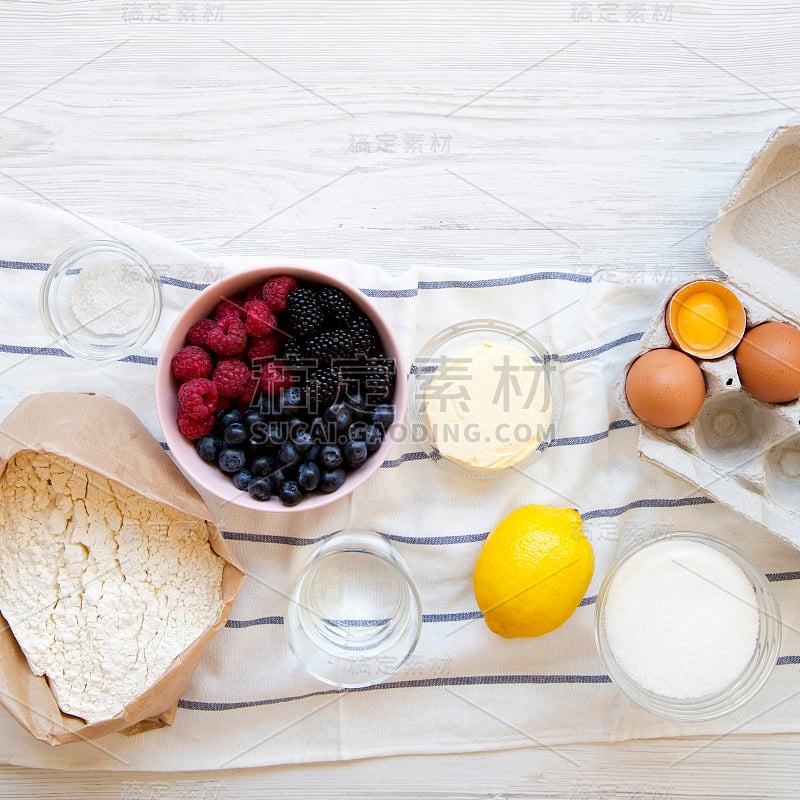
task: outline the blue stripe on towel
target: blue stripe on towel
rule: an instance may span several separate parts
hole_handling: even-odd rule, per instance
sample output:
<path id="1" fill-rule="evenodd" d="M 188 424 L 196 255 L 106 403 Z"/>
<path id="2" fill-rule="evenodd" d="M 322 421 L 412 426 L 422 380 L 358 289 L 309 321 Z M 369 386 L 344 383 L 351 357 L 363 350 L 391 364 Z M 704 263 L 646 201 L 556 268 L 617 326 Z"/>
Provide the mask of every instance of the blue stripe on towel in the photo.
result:
<path id="1" fill-rule="evenodd" d="M 592 275 L 580 273 L 549 271 L 496 278 L 490 278 L 466 280 L 419 281 L 416 289 L 384 289 L 362 288 L 361 290 L 365 295 L 375 298 L 400 298 L 417 296 L 420 290 L 491 288 L 517 285 L 530 282 L 548 280 L 563 281 L 584 284 L 590 284 L 593 279 Z"/>
<path id="2" fill-rule="evenodd" d="M 315 697 L 356 692 L 411 688 L 488 685 L 573 684 L 606 684 L 611 682 L 608 675 L 574 674 L 513 674 L 505 675 L 443 676 L 412 680 L 388 681 L 375 685 L 353 689 L 329 689 L 297 695 L 255 700 L 227 702 L 206 702 L 183 699 L 178 703 L 182 709 L 202 711 L 222 711 L 242 709 L 290 702 Z"/>
<path id="3" fill-rule="evenodd" d="M 0 260 L 0 268 L 19 270 L 40 271 L 46 271 L 51 265 L 47 263 L 35 262 L 7 261 L 8 260 Z"/>
<path id="4" fill-rule="evenodd" d="M 421 289 L 427 290 L 463 288 L 484 288 L 510 286 L 534 281 L 551 280 L 587 284 L 592 282 L 593 276 L 585 273 L 556 271 L 545 271 L 504 277 L 464 280 L 419 281 L 416 289 L 384 289 L 362 288 L 361 291 L 368 296 L 378 298 L 411 297 L 416 296 Z M 0 260 L 0 268 L 36 271 L 45 271 L 51 267 L 49 263 Z M 161 282 L 166 285 L 198 291 L 202 291 L 210 285 L 167 276 L 161 276 Z"/>
<path id="5" fill-rule="evenodd" d="M 599 518 L 615 517 L 637 508 L 671 508 L 710 504 L 714 502 L 711 498 L 703 496 L 689 496 L 682 498 L 647 498 L 633 501 L 623 506 L 591 510 L 581 515 L 584 521 Z M 317 544 L 330 537 L 334 533 L 312 538 L 307 538 L 268 534 L 228 531 L 223 531 L 223 537 L 227 540 L 289 545 L 294 546 L 305 546 Z M 479 533 L 416 537 L 391 534 L 382 534 L 392 541 L 410 544 L 438 546 L 470 543 L 482 541 L 488 536 L 488 531 Z"/>

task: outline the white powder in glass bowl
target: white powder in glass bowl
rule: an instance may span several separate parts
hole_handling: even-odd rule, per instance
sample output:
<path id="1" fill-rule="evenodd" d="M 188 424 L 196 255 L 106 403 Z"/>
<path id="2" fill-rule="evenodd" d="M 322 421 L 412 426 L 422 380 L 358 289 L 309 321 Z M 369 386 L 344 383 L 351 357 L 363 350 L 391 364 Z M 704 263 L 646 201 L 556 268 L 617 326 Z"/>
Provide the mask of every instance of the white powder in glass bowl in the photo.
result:
<path id="1" fill-rule="evenodd" d="M 754 653 L 759 632 L 759 613 L 752 583 L 739 566 L 726 555 L 711 547 L 697 542 L 667 540 L 645 547 L 621 566 L 608 590 L 605 606 L 605 625 L 609 646 L 620 668 L 642 687 L 659 695 L 679 699 L 699 698 L 717 693 L 734 683 L 746 668 Z"/>
<path id="2" fill-rule="evenodd" d="M 121 335 L 137 330 L 146 322 L 149 309 L 148 292 L 144 277 L 135 265 L 128 263 L 93 263 L 84 267 L 76 278 L 70 300 L 72 310 L 79 323 L 92 332 L 99 335 Z"/>

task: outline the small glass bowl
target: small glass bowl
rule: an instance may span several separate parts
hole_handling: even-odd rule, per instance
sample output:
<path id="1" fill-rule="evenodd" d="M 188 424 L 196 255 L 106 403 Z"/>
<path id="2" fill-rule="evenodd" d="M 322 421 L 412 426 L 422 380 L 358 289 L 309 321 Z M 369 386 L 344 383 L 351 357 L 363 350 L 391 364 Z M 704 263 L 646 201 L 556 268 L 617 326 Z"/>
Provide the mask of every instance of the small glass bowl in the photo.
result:
<path id="1" fill-rule="evenodd" d="M 40 312 L 45 325 L 57 344 L 74 356 L 96 361 L 110 361 L 122 358 L 148 340 L 158 324 L 162 309 L 162 294 L 159 276 L 139 253 L 121 242 L 100 240 L 79 243 L 57 256 L 46 274 L 40 290 Z M 110 266 L 119 266 L 124 272 L 124 282 L 120 283 L 118 275 L 109 275 L 107 285 L 103 274 Z M 94 296 L 95 308 L 81 306 L 77 301 L 78 294 Z M 125 319 L 123 306 L 134 302 L 140 305 L 132 306 L 129 318 Z"/>
<path id="2" fill-rule="evenodd" d="M 472 319 L 446 328 L 427 342 L 413 363 L 411 389 L 413 397 L 409 405 L 414 442 L 420 441 L 431 459 L 444 466 L 476 477 L 489 478 L 504 474 L 510 469 L 519 469 L 529 465 L 545 451 L 555 436 L 563 405 L 562 388 L 557 364 L 543 344 L 523 330 L 502 321 L 490 319 Z M 472 466 L 448 457 L 437 445 L 435 436 L 431 432 L 426 413 L 426 391 L 438 369 L 462 350 L 485 343 L 511 344 L 530 356 L 533 365 L 544 365 L 542 372 L 551 413 L 546 430 L 537 432 L 541 441 L 534 450 L 515 461 L 495 467 Z M 515 379 L 512 375 L 507 389 L 516 393 L 518 386 L 513 383 Z M 512 437 L 515 432 L 511 431 L 507 434 Z"/>
<path id="3" fill-rule="evenodd" d="M 290 595 L 284 626 L 291 650 L 305 670 L 324 683 L 343 688 L 359 688 L 377 684 L 396 673 L 415 649 L 420 635 L 422 621 L 421 602 L 405 562 L 389 540 L 373 530 L 357 529 L 336 532 L 316 549 L 298 577 Z"/>
<path id="4" fill-rule="evenodd" d="M 636 543 L 626 550 L 610 569 L 598 592 L 595 615 L 595 636 L 597 647 L 610 677 L 620 690 L 639 706 L 656 715 L 677 721 L 707 721 L 729 714 L 754 697 L 764 685 L 774 669 L 780 648 L 782 629 L 780 609 L 764 574 L 749 558 L 736 548 L 713 536 L 689 532 L 674 532 Z M 699 543 L 707 546 L 726 556 L 739 567 L 751 583 L 759 617 L 759 626 L 755 649 L 749 663 L 735 681 L 720 691 L 700 697 L 684 699 L 670 697 L 653 692 L 641 686 L 622 669 L 612 652 L 607 636 L 605 618 L 606 603 L 609 592 L 619 571 L 645 549 L 668 540 Z"/>

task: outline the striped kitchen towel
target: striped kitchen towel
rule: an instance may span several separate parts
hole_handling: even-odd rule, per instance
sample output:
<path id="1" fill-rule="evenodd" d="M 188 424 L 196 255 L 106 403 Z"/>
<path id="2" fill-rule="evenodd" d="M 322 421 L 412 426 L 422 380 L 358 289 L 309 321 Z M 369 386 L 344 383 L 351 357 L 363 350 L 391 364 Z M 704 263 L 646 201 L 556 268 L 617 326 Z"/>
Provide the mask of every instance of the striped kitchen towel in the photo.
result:
<path id="1" fill-rule="evenodd" d="M 402 437 L 381 469 L 353 495 L 318 511 L 279 516 L 250 512 L 208 501 L 248 576 L 232 617 L 207 651 L 171 727 L 131 738 L 119 736 L 53 749 L 22 734 L 15 721 L 0 711 L 0 759 L 13 764 L 81 769 L 192 770 L 326 761 L 392 754 L 472 751 L 541 744 L 570 761 L 561 744 L 642 737 L 795 731 L 800 729 L 800 692 L 797 688 L 800 657 L 800 552 L 636 457 L 636 426 L 613 405 L 612 386 L 659 303 L 681 275 L 600 271 L 592 275 L 550 265 L 519 273 L 438 269 L 433 263 L 392 277 L 377 267 L 339 262 L 314 262 L 365 290 L 391 321 L 410 361 L 427 338 L 446 326 L 470 318 L 497 317 L 529 330 L 548 346 L 562 373 L 566 406 L 555 441 L 534 465 L 492 482 L 470 480 L 431 461 L 413 435 Z M 0 199 L 0 272 L 3 302 L 0 311 L 0 417 L 29 393 L 57 390 L 101 392 L 129 405 L 161 441 L 153 399 L 154 370 L 160 341 L 180 310 L 205 285 L 233 271 L 285 260 L 285 254 L 253 259 L 205 260 L 160 237 L 106 220 L 81 220 L 60 211 Z M 596 589 L 625 540 L 676 529 L 707 531 L 737 543 L 768 572 L 785 616 L 783 652 L 766 690 L 733 716 L 701 725 L 678 724 L 652 717 L 632 705 L 606 677 L 592 638 Z M 419 646 L 405 666 L 387 682 L 368 689 L 342 692 L 317 682 L 301 669 L 288 649 L 283 628 L 287 590 L 316 545 L 331 531 L 349 527 L 369 527 L 387 534 L 406 560 L 423 601 L 424 623 Z M 486 629 L 472 595 L 470 577 L 475 558 L 489 529 L 512 508 L 530 502 L 579 507 L 596 555 L 596 571 L 589 591 L 571 620 L 540 640 L 503 640 Z M 116 237 L 143 253 L 161 274 L 166 307 L 157 332 L 142 351 L 118 363 L 100 366 L 67 356 L 48 335 L 38 316 L 38 292 L 46 268 L 58 253 L 79 240 Z"/>

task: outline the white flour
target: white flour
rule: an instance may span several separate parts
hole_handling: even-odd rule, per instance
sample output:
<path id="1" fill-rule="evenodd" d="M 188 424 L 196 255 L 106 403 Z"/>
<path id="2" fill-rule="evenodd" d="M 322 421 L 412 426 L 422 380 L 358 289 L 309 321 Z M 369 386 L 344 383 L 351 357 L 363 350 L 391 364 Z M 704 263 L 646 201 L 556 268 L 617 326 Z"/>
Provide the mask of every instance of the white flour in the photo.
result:
<path id="1" fill-rule="evenodd" d="M 145 322 L 149 309 L 148 292 L 143 276 L 133 264 L 122 263 L 118 264 L 91 264 L 83 268 L 75 280 L 71 300 L 72 310 L 79 323 L 92 332 L 100 335 L 125 334 L 137 329 Z"/>

